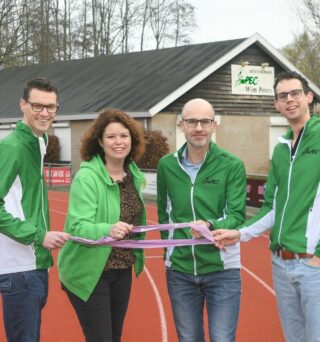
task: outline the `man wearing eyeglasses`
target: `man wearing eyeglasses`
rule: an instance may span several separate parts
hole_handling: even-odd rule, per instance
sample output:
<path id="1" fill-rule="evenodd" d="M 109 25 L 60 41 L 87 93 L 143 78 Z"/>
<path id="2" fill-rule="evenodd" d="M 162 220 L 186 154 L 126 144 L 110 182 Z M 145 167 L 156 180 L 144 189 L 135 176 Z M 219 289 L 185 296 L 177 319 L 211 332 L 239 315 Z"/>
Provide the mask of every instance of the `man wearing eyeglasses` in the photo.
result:
<path id="1" fill-rule="evenodd" d="M 310 115 L 309 106 L 313 100 L 313 94 L 309 91 L 308 82 L 300 75 L 294 72 L 286 72 L 278 76 L 274 85 L 275 97 L 274 103 L 277 110 L 288 120 L 290 127 L 287 133 L 279 139 L 280 143 L 274 149 L 269 176 L 267 182 L 263 206 L 260 212 L 250 220 L 239 230 L 218 230 L 214 232 L 215 239 L 227 245 L 236 241 L 247 241 L 260 235 L 271 227 L 270 240 L 270 249 L 272 253 L 272 260 L 273 278 L 280 317 L 286 341 L 291 342 L 304 342 L 320 341 L 320 192 L 320 120 L 315 116 Z"/>
<path id="2" fill-rule="evenodd" d="M 194 222 L 205 225 L 211 230 L 223 227 L 234 228 L 244 222 L 245 216 L 246 186 L 246 176 L 243 163 L 236 157 L 216 145 L 211 139 L 216 127 L 214 110 L 211 104 L 202 99 L 193 99 L 185 104 L 182 110 L 181 128 L 185 135 L 186 143 L 177 151 L 164 157 L 159 161 L 157 177 L 158 205 L 158 215 L 160 223 Z M 211 341 L 228 342 L 234 341 L 238 318 L 241 288 L 240 269 L 240 255 L 239 244 L 221 251 L 213 245 L 191 246 L 167 248 L 165 252 L 166 278 L 178 337 L 180 342 L 205 342 L 205 336 L 203 324 L 203 312 L 205 304 L 208 312 L 209 333 Z M 197 237 L 197 233 L 186 229 L 181 229 L 163 233 L 161 238 L 168 239 L 183 239 Z"/>
<path id="3" fill-rule="evenodd" d="M 50 81 L 43 79 L 34 79 L 27 83 L 20 103 L 20 107 L 23 114 L 23 120 L 18 122 L 14 131 L 0 142 L 0 252 L 0 291 L 2 296 L 3 316 L 7 340 L 13 342 L 34 342 L 40 340 L 40 332 L 41 312 L 46 302 L 48 290 L 48 268 L 54 263 L 50 251 L 62 246 L 68 238 L 68 234 L 56 231 L 49 231 L 49 220 L 48 199 L 43 174 L 43 158 L 45 154 L 48 140 L 46 133 L 54 119 L 58 108 L 57 97 L 57 89 Z"/>

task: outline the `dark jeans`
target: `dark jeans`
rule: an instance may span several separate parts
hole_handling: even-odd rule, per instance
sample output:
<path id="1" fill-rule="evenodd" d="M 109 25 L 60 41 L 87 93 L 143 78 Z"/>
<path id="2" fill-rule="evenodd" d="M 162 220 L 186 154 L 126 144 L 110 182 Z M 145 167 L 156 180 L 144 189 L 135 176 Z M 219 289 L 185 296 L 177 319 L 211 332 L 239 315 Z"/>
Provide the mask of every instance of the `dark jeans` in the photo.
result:
<path id="1" fill-rule="evenodd" d="M 104 271 L 101 276 L 94 290 L 86 303 L 63 286 L 62 287 L 66 292 L 73 307 L 74 307 L 87 342 L 116 342 L 121 341 L 121 336 L 124 320 L 127 310 L 130 295 L 132 280 L 132 267 L 125 269 L 119 269 Z"/>
<path id="2" fill-rule="evenodd" d="M 2 296 L 3 306 L 3 316 L 7 340 L 7 342 L 36 342 L 40 341 L 40 335 L 41 313 L 42 309 L 46 303 L 48 291 L 48 270 L 34 270 L 30 271 L 20 272 L 0 275 L 0 291 Z"/>

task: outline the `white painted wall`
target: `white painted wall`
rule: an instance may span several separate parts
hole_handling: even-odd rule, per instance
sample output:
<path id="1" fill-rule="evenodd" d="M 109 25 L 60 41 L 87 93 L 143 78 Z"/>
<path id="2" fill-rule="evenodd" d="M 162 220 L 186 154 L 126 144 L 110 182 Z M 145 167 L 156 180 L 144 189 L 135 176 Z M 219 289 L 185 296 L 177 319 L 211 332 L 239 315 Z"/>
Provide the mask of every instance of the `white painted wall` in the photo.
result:
<path id="1" fill-rule="evenodd" d="M 54 130 L 54 135 L 58 137 L 59 138 L 60 148 L 60 160 L 62 161 L 71 162 L 71 131 L 70 124 L 67 122 L 61 122 L 57 123 L 54 123 L 52 126 Z"/>
<path id="2" fill-rule="evenodd" d="M 269 134 L 269 159 L 271 160 L 274 148 L 279 142 L 278 138 L 283 135 L 285 134 L 289 127 L 289 125 L 286 119 L 282 117 L 277 117 L 273 116 L 275 117 L 270 117 Z"/>

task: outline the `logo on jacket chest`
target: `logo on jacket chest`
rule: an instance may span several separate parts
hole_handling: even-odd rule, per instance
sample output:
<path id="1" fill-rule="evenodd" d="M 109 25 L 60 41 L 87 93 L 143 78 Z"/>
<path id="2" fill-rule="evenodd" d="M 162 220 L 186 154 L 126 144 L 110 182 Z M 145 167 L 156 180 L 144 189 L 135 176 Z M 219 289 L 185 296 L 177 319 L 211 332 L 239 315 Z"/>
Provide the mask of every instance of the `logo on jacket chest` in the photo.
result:
<path id="1" fill-rule="evenodd" d="M 320 149 L 318 148 L 312 148 L 308 147 L 310 148 L 305 149 L 302 154 L 303 156 L 308 155 L 319 155 L 320 153 Z"/>
<path id="2" fill-rule="evenodd" d="M 219 179 L 215 179 L 210 177 L 206 177 L 203 182 L 204 185 L 216 185 L 220 184 L 221 181 Z"/>

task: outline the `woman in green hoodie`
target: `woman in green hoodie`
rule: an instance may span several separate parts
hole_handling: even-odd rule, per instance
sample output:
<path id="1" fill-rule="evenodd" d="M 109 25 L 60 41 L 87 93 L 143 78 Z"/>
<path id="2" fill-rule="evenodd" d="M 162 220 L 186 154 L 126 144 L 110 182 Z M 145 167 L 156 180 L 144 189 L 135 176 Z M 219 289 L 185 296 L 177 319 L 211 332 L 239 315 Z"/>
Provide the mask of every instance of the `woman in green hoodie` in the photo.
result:
<path id="1" fill-rule="evenodd" d="M 144 151 L 143 130 L 139 123 L 121 111 L 110 109 L 103 111 L 86 133 L 82 141 L 81 154 L 83 161 L 79 170 L 74 179 L 71 187 L 68 212 L 64 230 L 74 236 L 96 240 L 104 236 L 110 236 L 116 239 L 136 238 L 141 239 L 144 235 L 138 234 L 131 235 L 132 225 L 143 225 L 146 221 L 146 214 L 140 190 L 145 180 L 143 175 L 135 163 L 142 155 Z M 69 241 L 59 253 L 58 262 L 59 274 L 62 285 L 77 315 L 87 342 L 110 341 L 120 341 L 123 324 L 130 296 L 132 273 L 133 264 L 137 276 L 143 269 L 144 259 L 143 250 L 116 248 L 105 246 L 89 247 L 75 242 Z"/>

